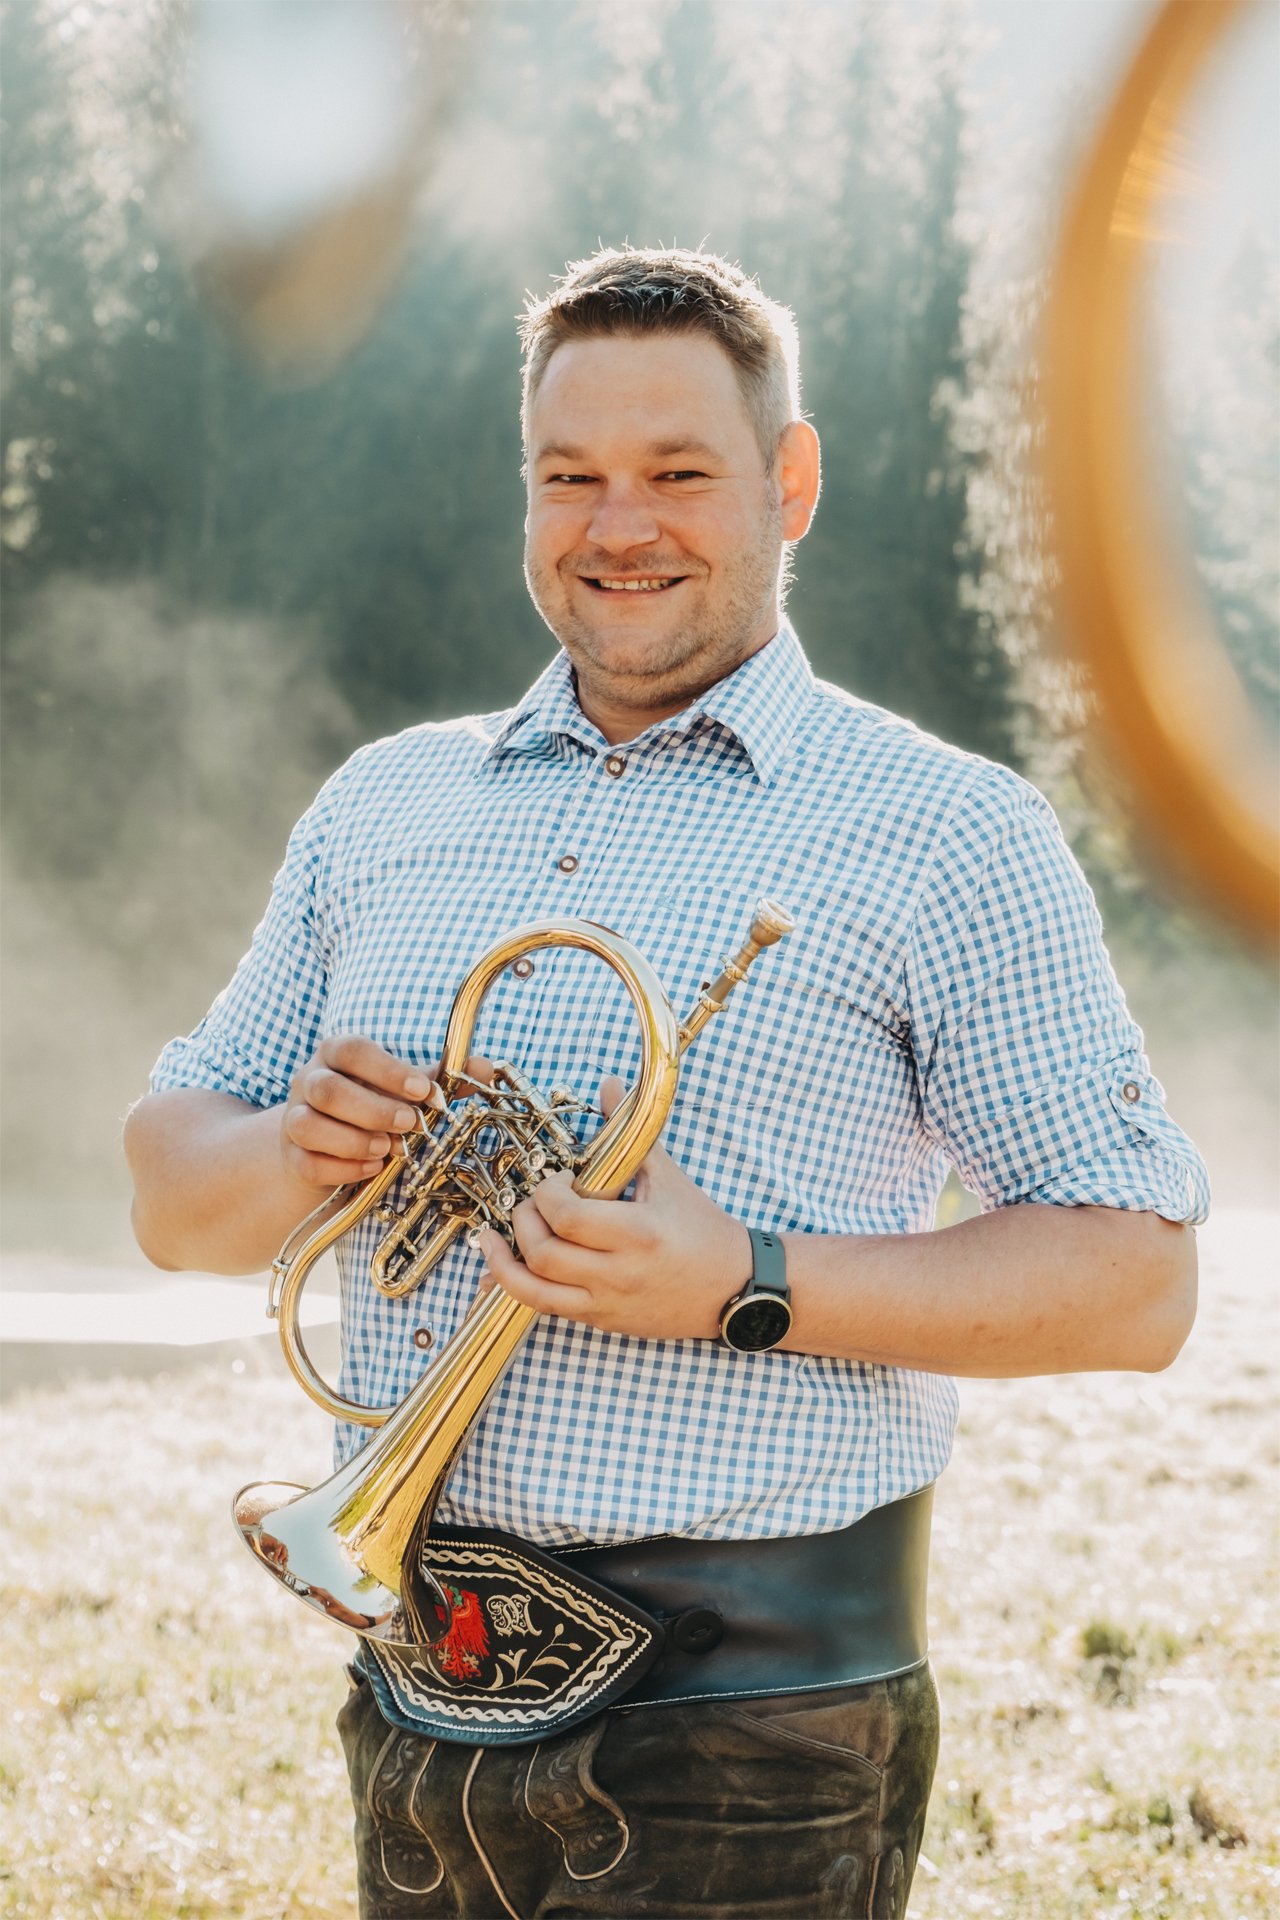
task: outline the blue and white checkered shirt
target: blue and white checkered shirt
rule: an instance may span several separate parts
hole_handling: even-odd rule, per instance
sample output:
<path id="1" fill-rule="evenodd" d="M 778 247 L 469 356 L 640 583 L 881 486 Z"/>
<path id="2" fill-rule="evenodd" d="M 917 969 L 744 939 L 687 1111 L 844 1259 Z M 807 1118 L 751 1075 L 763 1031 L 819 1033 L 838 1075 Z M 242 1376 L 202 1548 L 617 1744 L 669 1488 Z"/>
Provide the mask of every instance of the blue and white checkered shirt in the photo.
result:
<path id="1" fill-rule="evenodd" d="M 437 1059 L 456 986 L 492 941 L 548 914 L 592 918 L 626 935 L 652 961 L 680 1015 L 744 933 L 758 895 L 776 898 L 799 922 L 686 1054 L 664 1144 L 691 1177 L 735 1218 L 788 1233 L 879 1234 L 927 1230 L 949 1165 L 988 1209 L 1026 1202 L 1153 1210 L 1176 1222 L 1204 1217 L 1208 1182 L 1198 1154 L 1167 1116 L 1103 947 L 1096 906 L 1044 800 L 1014 773 L 961 752 L 813 677 L 794 633 L 788 629 L 687 710 L 613 750 L 578 707 L 566 656 L 559 654 L 514 711 L 416 727 L 363 749 L 332 777 L 294 832 L 265 917 L 233 980 L 192 1035 L 162 1053 L 152 1087 L 213 1087 L 260 1106 L 276 1105 L 324 1035 L 355 1031 L 415 1064 Z M 740 1355 L 711 1340 L 644 1340 L 547 1317 L 538 1321 L 458 1461 L 438 1513 L 445 1524 L 494 1526 L 546 1545 L 671 1533 L 736 1538 L 832 1530 L 935 1479 L 949 1458 L 956 1411 L 954 1383 L 939 1375 L 790 1352 Z M 605 1073 L 633 1077 L 640 1047 L 631 1006 L 612 971 L 585 954 L 552 949 L 496 983 L 476 1028 L 475 1051 L 517 1062 L 543 1090 L 564 1081 L 592 1100 Z M 424 1294 L 388 1301 L 366 1277 L 378 1226 L 368 1222 L 341 1246 L 345 1393 L 369 1404 L 399 1401 L 427 1364 L 412 1334 L 429 1319 L 440 1350 L 473 1297 L 480 1256 L 455 1243 Z M 339 1429 L 340 1458 L 368 1434 Z"/>

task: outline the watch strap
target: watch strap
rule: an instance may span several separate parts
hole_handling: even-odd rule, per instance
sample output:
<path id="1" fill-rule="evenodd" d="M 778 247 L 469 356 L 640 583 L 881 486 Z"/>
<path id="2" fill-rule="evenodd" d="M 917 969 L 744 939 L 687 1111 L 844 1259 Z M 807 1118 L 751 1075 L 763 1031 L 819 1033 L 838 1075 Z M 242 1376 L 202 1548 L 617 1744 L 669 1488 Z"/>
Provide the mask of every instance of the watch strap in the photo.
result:
<path id="1" fill-rule="evenodd" d="M 748 1229 L 753 1258 L 753 1273 L 746 1292 L 753 1294 L 764 1292 L 775 1294 L 784 1300 L 789 1300 L 789 1288 L 786 1276 L 785 1250 L 780 1237 L 766 1230 L 752 1227 Z"/>

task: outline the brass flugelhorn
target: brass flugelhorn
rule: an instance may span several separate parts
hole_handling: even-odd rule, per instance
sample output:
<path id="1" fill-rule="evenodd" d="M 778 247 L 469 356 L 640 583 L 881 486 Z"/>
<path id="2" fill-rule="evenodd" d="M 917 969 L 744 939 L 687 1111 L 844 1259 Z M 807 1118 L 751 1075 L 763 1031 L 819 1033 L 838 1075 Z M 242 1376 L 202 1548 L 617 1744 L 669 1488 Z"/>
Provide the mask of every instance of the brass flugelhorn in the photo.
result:
<path id="1" fill-rule="evenodd" d="M 365 1408 L 330 1390 L 309 1363 L 298 1331 L 298 1306 L 306 1277 L 320 1255 L 375 1208 L 389 1228 L 372 1261 L 375 1284 L 398 1298 L 420 1284 L 457 1234 L 492 1226 L 514 1244 L 513 1209 L 553 1169 L 569 1170 L 580 1194 L 616 1199 L 662 1132 L 676 1088 L 680 1056 L 743 980 L 760 952 L 789 933 L 795 923 L 782 908 L 761 899 L 745 941 L 679 1024 L 654 969 L 628 940 L 592 922 L 561 917 L 522 927 L 493 945 L 474 966 L 455 996 L 437 1077 L 444 1111 L 425 1110 L 384 1167 L 303 1240 L 309 1220 L 290 1238 L 272 1270 L 271 1312 L 278 1285 L 281 1346 L 299 1384 L 329 1413 L 381 1427 L 377 1438 L 317 1488 L 265 1481 L 243 1488 L 233 1501 L 233 1521 L 246 1546 L 277 1580 L 315 1610 L 367 1637 L 403 1645 L 431 1645 L 448 1633 L 453 1605 L 422 1559 L 430 1523 L 451 1466 L 538 1314 L 496 1286 L 471 1307 L 462 1325 L 396 1409 Z M 515 1066 L 495 1062 L 492 1086 L 481 1086 L 465 1073 L 481 1002 L 501 973 L 518 959 L 548 946 L 583 949 L 606 961 L 625 985 L 640 1024 L 642 1054 L 638 1080 L 583 1149 L 566 1118 L 592 1109 L 565 1087 L 544 1098 Z M 387 1198 L 403 1178 L 397 1207 Z"/>

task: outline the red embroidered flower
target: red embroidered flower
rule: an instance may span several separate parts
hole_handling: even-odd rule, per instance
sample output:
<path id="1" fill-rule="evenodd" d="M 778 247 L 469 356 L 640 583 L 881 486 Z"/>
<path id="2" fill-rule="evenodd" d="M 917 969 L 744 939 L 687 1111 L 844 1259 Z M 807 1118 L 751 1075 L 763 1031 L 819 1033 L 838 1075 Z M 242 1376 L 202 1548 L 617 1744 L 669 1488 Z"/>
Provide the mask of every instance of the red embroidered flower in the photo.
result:
<path id="1" fill-rule="evenodd" d="M 489 1647 L 486 1625 L 478 1594 L 450 1586 L 447 1590 L 454 1608 L 450 1629 L 444 1640 L 436 1647 L 434 1656 L 445 1673 L 456 1680 L 477 1676 L 480 1670 L 480 1658 L 487 1654 Z"/>

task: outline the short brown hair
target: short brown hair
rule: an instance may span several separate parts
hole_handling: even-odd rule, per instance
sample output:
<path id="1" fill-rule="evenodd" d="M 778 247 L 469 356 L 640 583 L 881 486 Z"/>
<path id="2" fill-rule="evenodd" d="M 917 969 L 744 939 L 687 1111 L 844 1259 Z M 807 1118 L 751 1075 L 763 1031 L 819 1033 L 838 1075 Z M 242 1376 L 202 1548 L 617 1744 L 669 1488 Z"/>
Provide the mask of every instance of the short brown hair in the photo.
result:
<path id="1" fill-rule="evenodd" d="M 518 328 L 524 356 L 521 420 L 526 446 L 530 407 L 555 350 L 570 339 L 667 333 L 702 333 L 714 340 L 731 360 L 766 463 L 772 463 L 785 427 L 801 417 L 797 334 L 792 311 L 769 298 L 740 268 L 711 253 L 683 249 L 649 250 L 629 247 L 604 249 L 570 266 L 549 296 L 528 299 Z"/>

